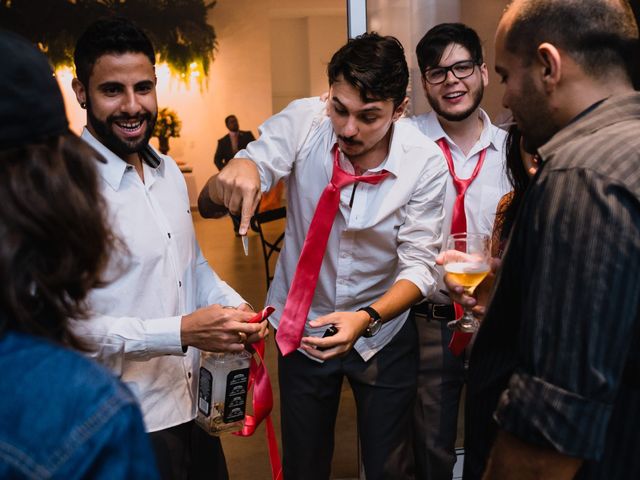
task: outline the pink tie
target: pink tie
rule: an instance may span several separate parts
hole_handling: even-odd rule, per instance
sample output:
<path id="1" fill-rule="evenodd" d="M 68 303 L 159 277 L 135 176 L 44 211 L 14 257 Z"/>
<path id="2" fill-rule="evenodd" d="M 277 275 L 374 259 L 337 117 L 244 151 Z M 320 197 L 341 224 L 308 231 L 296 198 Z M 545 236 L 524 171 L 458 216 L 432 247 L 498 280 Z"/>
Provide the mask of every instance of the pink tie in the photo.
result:
<path id="1" fill-rule="evenodd" d="M 458 178 L 455 173 L 452 156 L 449 146 L 445 139 L 441 138 L 436 142 L 442 150 L 448 165 L 449 171 L 457 194 L 452 215 L 451 234 L 462 233 L 467 232 L 466 216 L 464 202 L 466 190 L 477 176 L 483 164 L 487 152 L 487 148 L 483 149 L 480 153 L 478 161 L 471 176 L 467 179 L 463 180 Z M 454 331 L 449 347 L 453 354 L 457 356 L 464 350 L 470 341 L 473 335 L 472 333 Z M 455 315 L 456 319 L 461 318 L 463 314 L 463 308 L 458 304 L 454 302 Z"/>
<path id="2" fill-rule="evenodd" d="M 325 188 L 319 200 L 302 249 L 294 276 L 276 334 L 276 341 L 284 357 L 299 347 L 310 307 L 314 295 L 321 266 L 329 236 L 339 207 L 340 189 L 355 182 L 363 182 L 371 184 L 378 184 L 388 176 L 388 172 L 364 176 L 352 175 L 341 169 L 339 165 L 340 151 L 335 144 L 334 151 L 333 174 L 330 182 Z"/>

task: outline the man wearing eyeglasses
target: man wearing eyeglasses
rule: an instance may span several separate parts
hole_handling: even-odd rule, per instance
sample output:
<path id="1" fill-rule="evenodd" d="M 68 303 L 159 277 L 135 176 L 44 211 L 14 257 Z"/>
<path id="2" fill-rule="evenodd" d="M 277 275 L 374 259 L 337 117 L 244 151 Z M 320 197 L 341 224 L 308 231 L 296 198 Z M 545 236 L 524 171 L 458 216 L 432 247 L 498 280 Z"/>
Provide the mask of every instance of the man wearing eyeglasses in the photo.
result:
<path id="1" fill-rule="evenodd" d="M 439 24 L 429 30 L 418 44 L 416 50 L 424 91 L 432 111 L 412 118 L 412 122 L 427 136 L 438 144 L 446 157 L 449 170 L 444 208 L 443 246 L 449 234 L 467 232 L 491 234 L 497 203 L 503 194 L 510 190 L 504 167 L 505 132 L 492 124 L 487 114 L 479 107 L 488 81 L 488 73 L 483 57 L 480 39 L 474 30 L 460 23 Z M 420 341 L 420 361 L 415 422 L 415 447 L 417 478 L 430 480 L 451 479 L 456 458 L 455 449 L 459 400 L 465 379 L 465 369 L 470 335 L 457 334 L 451 346 L 452 333 L 446 324 L 457 316 L 441 279 L 438 291 L 412 310 L 418 329 Z"/>

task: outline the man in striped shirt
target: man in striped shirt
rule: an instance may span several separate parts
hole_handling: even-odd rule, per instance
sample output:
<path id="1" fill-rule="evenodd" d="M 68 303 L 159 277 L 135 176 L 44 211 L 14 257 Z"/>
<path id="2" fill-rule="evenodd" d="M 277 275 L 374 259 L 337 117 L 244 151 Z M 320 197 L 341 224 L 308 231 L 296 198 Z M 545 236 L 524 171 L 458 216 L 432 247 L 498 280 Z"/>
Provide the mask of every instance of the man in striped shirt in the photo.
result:
<path id="1" fill-rule="evenodd" d="M 628 3 L 622 0 L 515 0 L 505 11 L 496 34 L 496 70 L 505 85 L 503 103 L 511 109 L 531 151 L 537 151 L 542 161 L 520 211 L 505 254 L 492 299 L 471 355 L 468 398 L 478 418 L 474 435 L 467 437 L 464 479 L 481 477 L 486 464 L 485 479 L 572 478 L 640 478 L 640 458 L 637 454 L 640 418 L 640 93 L 634 91 L 627 67 L 628 55 L 639 40 L 637 26 Z M 447 278 L 447 284 L 467 306 L 475 303 Z"/>

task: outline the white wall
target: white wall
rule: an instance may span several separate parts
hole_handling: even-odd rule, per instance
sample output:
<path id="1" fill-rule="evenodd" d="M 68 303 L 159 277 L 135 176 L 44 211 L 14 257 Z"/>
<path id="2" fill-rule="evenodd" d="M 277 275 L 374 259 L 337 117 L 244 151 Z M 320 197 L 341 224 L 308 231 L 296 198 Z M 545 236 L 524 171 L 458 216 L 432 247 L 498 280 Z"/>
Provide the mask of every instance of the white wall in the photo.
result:
<path id="1" fill-rule="evenodd" d="M 292 18 L 277 18 L 271 20 L 271 46 L 272 111 L 276 112 L 281 111 L 291 100 L 309 96 L 309 81 L 310 73 L 308 68 L 309 60 L 307 26 L 307 19 L 303 17 L 296 17 Z"/>
<path id="2" fill-rule="evenodd" d="M 484 0 L 480 2 L 476 0 L 462 0 L 462 12 L 461 21 L 467 24 L 476 30 L 482 42 L 484 49 L 485 61 L 489 71 L 489 85 L 485 92 L 483 106 L 494 121 L 499 119 L 505 113 L 501 103 L 503 88 L 499 83 L 499 79 L 494 69 L 495 65 L 494 38 L 498 22 L 501 15 L 508 2 L 507 0 Z"/>
<path id="3" fill-rule="evenodd" d="M 327 70 L 327 66 L 330 61 L 332 56 L 347 40 L 347 32 L 346 11 L 341 11 L 340 15 L 327 13 L 328 14 L 307 17 L 308 32 L 309 62 L 309 95 L 316 96 L 320 95 L 328 90 Z"/>

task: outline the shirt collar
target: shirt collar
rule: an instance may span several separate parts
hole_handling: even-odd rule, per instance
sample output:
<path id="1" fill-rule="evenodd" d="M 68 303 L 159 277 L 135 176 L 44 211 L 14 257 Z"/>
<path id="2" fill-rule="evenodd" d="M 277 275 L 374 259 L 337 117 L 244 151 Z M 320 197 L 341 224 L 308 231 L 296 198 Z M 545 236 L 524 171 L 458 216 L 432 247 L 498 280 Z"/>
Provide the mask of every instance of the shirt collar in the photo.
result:
<path id="1" fill-rule="evenodd" d="M 499 128 L 492 124 L 488 115 L 483 109 L 479 108 L 478 113 L 483 122 L 483 129 L 479 139 L 469 153 L 468 157 L 473 156 L 485 148 L 490 147 L 496 151 L 500 151 L 503 147 L 503 141 L 498 134 Z M 453 141 L 447 134 L 442 127 L 434 110 L 427 115 L 425 123 L 428 137 L 437 140 L 444 138 L 451 145 L 456 145 Z"/>
<path id="2" fill-rule="evenodd" d="M 93 136 L 85 126 L 80 137 L 106 159 L 106 163 L 97 162 L 97 170 L 102 177 L 114 190 L 118 191 L 127 168 L 128 164 Z M 150 171 L 158 175 L 164 175 L 164 157 L 156 151 L 157 156 L 160 160 L 159 164 L 154 166 L 147 162 Z"/>
<path id="3" fill-rule="evenodd" d="M 593 133 L 598 130 L 618 123 L 629 118 L 638 118 L 640 114 L 640 92 L 635 91 L 613 96 L 592 105 L 580 114 L 548 140 L 546 144 L 539 147 L 538 152 L 543 162 L 547 161 L 554 153 L 565 145 L 582 137 Z"/>

